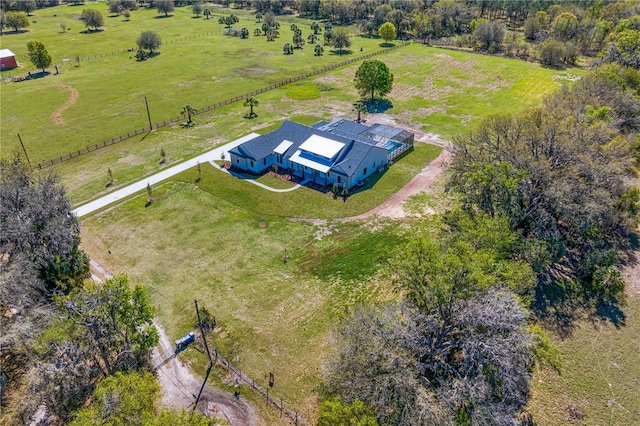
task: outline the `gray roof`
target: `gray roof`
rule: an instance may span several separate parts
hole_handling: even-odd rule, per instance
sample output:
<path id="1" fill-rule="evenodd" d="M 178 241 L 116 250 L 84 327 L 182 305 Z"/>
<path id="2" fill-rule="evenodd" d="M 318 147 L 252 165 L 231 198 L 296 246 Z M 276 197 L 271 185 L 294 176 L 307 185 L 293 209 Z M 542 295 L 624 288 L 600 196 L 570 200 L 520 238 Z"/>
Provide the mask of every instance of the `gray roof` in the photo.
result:
<path id="1" fill-rule="evenodd" d="M 371 149 L 375 146 L 376 142 L 358 134 L 368 131 L 370 127 L 347 120 L 336 120 L 331 123 L 323 122 L 315 123 L 312 127 L 286 120 L 279 128 L 267 134 L 257 137 L 238 146 L 229 151 L 230 153 L 243 158 L 258 161 L 272 154 L 277 147 L 285 140 L 291 141 L 292 145 L 282 154 L 286 159 L 292 156 L 307 139 L 313 135 L 319 135 L 345 144 L 333 166 L 330 171 L 348 176 L 352 176 Z"/>

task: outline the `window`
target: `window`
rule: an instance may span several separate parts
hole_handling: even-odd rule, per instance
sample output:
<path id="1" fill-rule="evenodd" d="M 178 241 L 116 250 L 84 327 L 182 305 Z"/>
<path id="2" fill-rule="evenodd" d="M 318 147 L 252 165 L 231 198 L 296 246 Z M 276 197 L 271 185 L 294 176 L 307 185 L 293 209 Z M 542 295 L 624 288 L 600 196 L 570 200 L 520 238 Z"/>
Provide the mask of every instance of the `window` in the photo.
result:
<path id="1" fill-rule="evenodd" d="M 236 163 L 240 163 L 240 160 L 239 159 L 235 160 L 238 162 Z"/>
<path id="2" fill-rule="evenodd" d="M 267 160 L 265 157 L 263 160 L 263 164 L 266 165 L 267 164 Z"/>
<path id="3" fill-rule="evenodd" d="M 254 163 L 252 160 L 250 163 L 251 167 L 254 167 Z"/>
<path id="4" fill-rule="evenodd" d="M 339 175 L 338 178 L 337 182 L 340 183 L 341 183 L 341 178 Z"/>
<path id="5" fill-rule="evenodd" d="M 367 171 L 367 168 L 364 168 L 363 171 L 363 175 L 366 175 Z"/>

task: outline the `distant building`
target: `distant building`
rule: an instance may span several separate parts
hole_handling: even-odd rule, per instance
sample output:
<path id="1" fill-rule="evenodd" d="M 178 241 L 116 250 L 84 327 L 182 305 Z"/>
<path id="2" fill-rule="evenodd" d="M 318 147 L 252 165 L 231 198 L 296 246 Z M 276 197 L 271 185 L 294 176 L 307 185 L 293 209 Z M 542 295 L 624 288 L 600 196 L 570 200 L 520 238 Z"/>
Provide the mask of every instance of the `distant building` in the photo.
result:
<path id="1" fill-rule="evenodd" d="M 380 124 L 369 126 L 346 120 L 335 120 L 331 122 L 318 122 L 310 127 L 287 120 L 278 129 L 244 143 L 229 151 L 232 167 L 257 174 L 263 173 L 273 166 L 277 166 L 281 170 L 288 170 L 295 176 L 322 186 L 337 184 L 341 187 L 345 186 L 349 189 L 362 184 L 365 179 L 377 171 L 382 171 L 392 160 L 413 147 L 414 134 L 402 129 Z"/>
<path id="2" fill-rule="evenodd" d="M 0 49 L 0 68 L 2 71 L 12 69 L 18 66 L 15 56 L 15 54 L 8 49 Z"/>

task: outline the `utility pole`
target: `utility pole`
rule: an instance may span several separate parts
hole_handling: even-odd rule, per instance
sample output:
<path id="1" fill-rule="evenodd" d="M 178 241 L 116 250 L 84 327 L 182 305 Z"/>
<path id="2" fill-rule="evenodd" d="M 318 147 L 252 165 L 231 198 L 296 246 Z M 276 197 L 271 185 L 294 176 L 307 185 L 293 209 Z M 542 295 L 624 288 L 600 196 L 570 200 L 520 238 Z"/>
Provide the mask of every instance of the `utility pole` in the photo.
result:
<path id="1" fill-rule="evenodd" d="M 150 132 L 153 128 L 152 129 L 152 124 L 151 120 L 149 107 L 147 98 L 145 95 L 144 99 L 147 113 L 150 130 Z"/>
<path id="2" fill-rule="evenodd" d="M 214 365 L 209 350 L 202 324 L 196 299 L 194 302 L 198 319 L 198 325 L 200 329 L 209 361 L 209 365 L 207 370 L 206 375 L 202 384 L 194 405 L 194 412 L 196 409 L 198 403 L 211 370 Z M 145 99 L 146 102 L 146 96 Z"/>
<path id="3" fill-rule="evenodd" d="M 28 163 L 31 168 L 31 164 L 26 150 L 20 135 L 18 133 L 17 136 L 19 140 L 23 150 Z"/>

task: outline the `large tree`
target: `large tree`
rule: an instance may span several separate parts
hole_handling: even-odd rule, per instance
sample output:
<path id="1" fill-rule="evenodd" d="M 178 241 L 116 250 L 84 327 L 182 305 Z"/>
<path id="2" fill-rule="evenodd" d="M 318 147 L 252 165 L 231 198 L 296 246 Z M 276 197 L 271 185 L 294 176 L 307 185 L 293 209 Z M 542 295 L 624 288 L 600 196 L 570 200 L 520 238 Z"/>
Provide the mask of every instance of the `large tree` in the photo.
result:
<path id="1" fill-rule="evenodd" d="M 150 54 L 153 54 L 155 50 L 156 50 L 161 46 L 162 42 L 161 38 L 157 32 L 153 31 L 143 31 L 139 37 L 136 42 L 137 45 L 140 49 L 149 50 Z"/>
<path id="2" fill-rule="evenodd" d="M 154 308 L 149 303 L 145 287 L 137 285 L 132 289 L 129 288 L 129 279 L 125 276 L 118 276 L 103 283 L 89 283 L 67 296 L 59 298 L 59 303 L 68 318 L 78 329 L 78 343 L 91 353 L 94 360 L 106 376 L 119 371 L 143 366 L 149 362 L 149 350 L 158 343 L 158 332 L 153 324 Z"/>
<path id="3" fill-rule="evenodd" d="M 570 88 L 547 100 L 544 108 L 536 108 L 518 116 L 497 116 L 486 120 L 475 131 L 456 139 L 456 152 L 452 162 L 450 186 L 459 193 L 464 207 L 468 212 L 484 212 L 490 215 L 507 217 L 511 228 L 523 235 L 524 245 L 523 257 L 539 271 L 543 271 L 543 281 L 565 276 L 582 279 L 587 293 L 602 295 L 614 294 L 621 291 L 623 283 L 616 268 L 616 249 L 622 247 L 636 223 L 640 193 L 629 184 L 635 160 L 635 136 L 625 134 L 636 132 L 640 127 L 639 75 L 637 71 L 610 65 L 590 74 Z"/>
<path id="4" fill-rule="evenodd" d="M 396 38 L 396 28 L 393 23 L 389 22 L 385 22 L 385 23 L 381 25 L 378 31 L 379 36 L 387 43 L 388 43 Z"/>
<path id="5" fill-rule="evenodd" d="M 343 51 L 351 46 L 351 41 L 349 37 L 349 33 L 344 28 L 340 28 L 333 32 L 333 44 L 334 48 L 338 50 L 339 53 Z"/>
<path id="6" fill-rule="evenodd" d="M 36 67 L 42 69 L 42 72 L 44 72 L 46 67 L 51 66 L 52 59 L 50 55 L 43 44 L 38 41 L 31 41 L 27 43 L 28 52 L 30 60 Z"/>
<path id="7" fill-rule="evenodd" d="M 104 18 L 101 12 L 96 9 L 88 8 L 83 10 L 79 20 L 83 21 L 86 27 L 89 28 L 93 27 L 94 30 L 98 30 L 98 28 L 104 25 Z"/>
<path id="8" fill-rule="evenodd" d="M 337 336 L 337 353 L 327 367 L 327 393 L 341 397 L 345 402 L 352 403 L 360 399 L 373 408 L 379 423 L 388 425 L 411 424 L 456 424 L 456 420 L 471 424 L 514 424 L 516 416 L 526 403 L 529 388 L 532 340 L 526 329 L 526 316 L 516 299 L 508 292 L 492 290 L 468 299 L 456 299 L 446 319 L 434 312 L 424 312 L 407 304 L 391 305 L 381 309 L 370 308 L 361 309 L 339 329 Z"/>
<path id="9" fill-rule="evenodd" d="M 381 97 L 389 93 L 392 90 L 393 76 L 386 64 L 378 60 L 365 60 L 360 66 L 356 72 L 355 77 L 355 87 L 363 97 L 369 94 L 373 100 L 376 93 Z"/>
<path id="10" fill-rule="evenodd" d="M 166 17 L 171 12 L 173 12 L 175 8 L 173 0 L 156 0 L 154 4 L 155 4 L 159 13 L 164 13 Z"/>
<path id="11" fill-rule="evenodd" d="M 4 16 L 4 27 L 12 28 L 17 32 L 20 28 L 24 28 L 30 25 L 30 22 L 26 13 L 24 12 L 8 11 Z"/>

